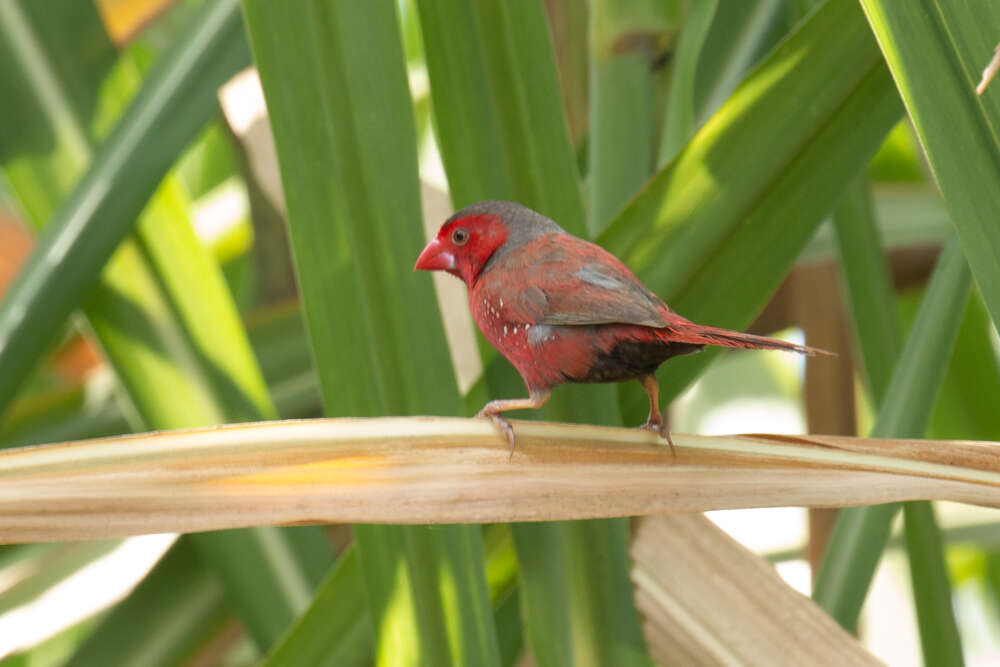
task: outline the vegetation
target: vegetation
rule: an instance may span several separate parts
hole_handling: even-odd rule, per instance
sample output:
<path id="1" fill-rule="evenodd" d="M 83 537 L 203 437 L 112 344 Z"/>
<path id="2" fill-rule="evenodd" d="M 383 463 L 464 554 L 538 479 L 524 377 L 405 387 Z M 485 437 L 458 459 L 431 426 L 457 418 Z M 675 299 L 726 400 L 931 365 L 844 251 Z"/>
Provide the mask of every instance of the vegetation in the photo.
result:
<path id="1" fill-rule="evenodd" d="M 969 15 L 934 0 L 747 0 L 590 0 L 376 0 L 140 2 L 138 17 L 111 0 L 0 1 L 0 267 L 21 266 L 0 301 L 0 447 L 0 605 L 0 621 L 138 534 L 181 532 L 136 587 L 112 607 L 35 640 L 0 640 L 2 664 L 514 665 L 528 654 L 539 667 L 704 662 L 871 664 L 876 659 L 852 636 L 900 508 L 925 664 L 962 664 L 969 637 L 952 605 L 955 577 L 979 582 L 981 606 L 999 601 L 997 545 L 980 538 L 958 549 L 928 499 L 1000 506 L 1000 459 L 998 441 L 1000 264 L 1000 85 L 975 90 L 1000 38 L 1000 6 L 982 3 Z M 810 344 L 836 349 L 838 359 L 809 361 L 805 374 L 808 427 L 831 436 L 676 436 L 676 460 L 649 434 L 616 427 L 645 419 L 645 396 L 638 386 L 564 387 L 519 433 L 515 457 L 489 424 L 467 419 L 490 397 L 523 395 L 520 378 L 471 328 L 459 295 L 410 270 L 427 234 L 453 209 L 485 198 L 518 200 L 614 252 L 677 311 L 698 322 L 763 332 L 800 327 Z M 844 505 L 830 534 L 815 533 L 813 602 L 794 594 L 765 563 L 697 514 L 707 509 Z M 671 361 L 661 372 L 661 401 L 670 402 L 728 362 L 705 352 Z M 757 392 L 767 364 L 751 354 L 745 372 L 711 396 L 716 401 Z M 288 423 L 278 418 L 352 418 Z"/>

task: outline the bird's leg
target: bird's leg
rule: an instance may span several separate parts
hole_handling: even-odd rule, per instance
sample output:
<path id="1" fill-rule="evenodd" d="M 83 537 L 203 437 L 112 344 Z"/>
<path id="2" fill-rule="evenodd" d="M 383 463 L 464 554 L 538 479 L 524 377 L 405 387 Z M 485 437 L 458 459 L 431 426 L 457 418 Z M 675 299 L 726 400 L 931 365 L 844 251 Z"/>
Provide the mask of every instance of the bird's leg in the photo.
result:
<path id="1" fill-rule="evenodd" d="M 649 414 L 647 421 L 641 428 L 655 432 L 666 439 L 669 445 L 672 457 L 676 459 L 676 451 L 669 432 L 664 424 L 660 410 L 658 400 L 659 389 L 657 380 L 654 374 L 650 374 L 642 377 L 640 381 L 648 396 L 650 405 Z"/>
<path id="2" fill-rule="evenodd" d="M 508 440 L 510 448 L 510 457 L 512 457 L 515 446 L 514 432 L 510 423 L 501 413 L 511 410 L 522 409 L 533 409 L 541 407 L 550 397 L 550 389 L 530 390 L 528 398 L 518 399 L 503 399 L 490 401 L 477 413 L 476 417 L 489 417 L 502 431 Z"/>

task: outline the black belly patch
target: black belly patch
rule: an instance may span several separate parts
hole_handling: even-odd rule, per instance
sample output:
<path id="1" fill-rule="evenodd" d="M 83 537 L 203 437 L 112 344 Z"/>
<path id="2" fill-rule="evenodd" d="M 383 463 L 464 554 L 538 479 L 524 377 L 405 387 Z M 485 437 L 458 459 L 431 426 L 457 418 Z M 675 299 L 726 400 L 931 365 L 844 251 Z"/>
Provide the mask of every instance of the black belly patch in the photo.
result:
<path id="1" fill-rule="evenodd" d="M 676 342 L 666 343 L 658 341 L 652 342 L 622 341 L 606 354 L 599 354 L 594 364 L 583 377 L 567 377 L 567 381 L 585 383 L 616 382 L 638 378 L 653 373 L 665 361 L 671 357 L 690 353 L 700 350 L 704 345 Z"/>

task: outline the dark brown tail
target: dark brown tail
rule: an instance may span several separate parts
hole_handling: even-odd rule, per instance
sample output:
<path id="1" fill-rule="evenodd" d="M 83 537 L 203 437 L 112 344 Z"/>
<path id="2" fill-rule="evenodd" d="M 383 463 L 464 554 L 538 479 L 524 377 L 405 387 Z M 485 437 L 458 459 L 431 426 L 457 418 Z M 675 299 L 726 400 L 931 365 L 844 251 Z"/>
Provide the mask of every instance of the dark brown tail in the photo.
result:
<path id="1" fill-rule="evenodd" d="M 837 356 L 833 353 L 822 349 L 799 345 L 776 339 L 728 330 L 709 326 L 699 325 L 678 316 L 678 321 L 672 323 L 664 330 L 671 341 L 743 349 L 767 349 L 788 351 L 811 355 L 824 355 Z"/>

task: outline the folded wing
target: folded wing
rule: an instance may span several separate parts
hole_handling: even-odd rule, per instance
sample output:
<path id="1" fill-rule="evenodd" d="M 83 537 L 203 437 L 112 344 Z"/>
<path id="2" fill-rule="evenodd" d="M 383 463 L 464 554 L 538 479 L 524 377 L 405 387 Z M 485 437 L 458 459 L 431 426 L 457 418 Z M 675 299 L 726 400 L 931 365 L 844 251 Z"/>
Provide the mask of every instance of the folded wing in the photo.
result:
<path id="1" fill-rule="evenodd" d="M 616 323 L 631 324 L 660 328 L 668 325 L 669 309 L 659 298 L 645 287 L 620 260 L 598 246 L 565 234 L 554 234 L 541 237 L 524 246 L 523 251 L 506 257 L 507 270 L 518 276 L 517 306 L 531 320 L 541 324 L 578 326 Z"/>

